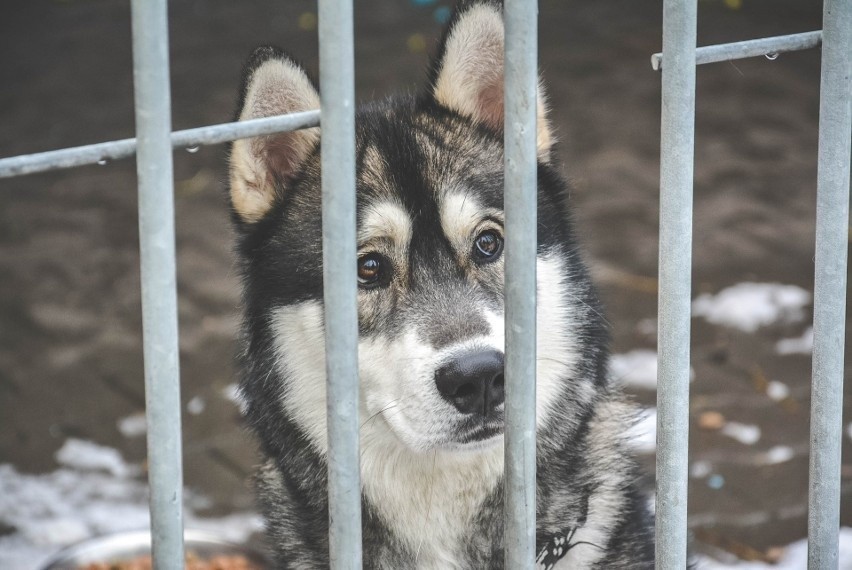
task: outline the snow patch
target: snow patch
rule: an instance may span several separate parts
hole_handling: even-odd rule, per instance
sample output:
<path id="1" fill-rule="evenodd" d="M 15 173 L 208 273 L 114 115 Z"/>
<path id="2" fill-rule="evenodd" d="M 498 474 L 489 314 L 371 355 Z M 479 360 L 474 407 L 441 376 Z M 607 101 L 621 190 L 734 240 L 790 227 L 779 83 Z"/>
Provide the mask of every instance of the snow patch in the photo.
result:
<path id="1" fill-rule="evenodd" d="M 781 355 L 800 354 L 811 354 L 813 350 L 814 334 L 813 327 L 808 327 L 803 333 L 801 337 L 790 338 L 779 340 L 776 344 L 776 352 Z"/>
<path id="2" fill-rule="evenodd" d="M 700 460 L 690 463 L 689 473 L 692 478 L 700 479 L 704 478 L 708 476 L 712 473 L 712 464 L 707 461 Z"/>
<path id="3" fill-rule="evenodd" d="M 241 413 L 245 414 L 246 408 L 246 404 L 239 390 L 239 386 L 235 383 L 231 383 L 224 387 L 221 391 L 223 397 L 237 405 Z"/>
<path id="4" fill-rule="evenodd" d="M 807 539 L 802 539 L 787 546 L 781 559 L 775 564 L 760 562 L 744 562 L 733 560 L 727 562 L 715 560 L 707 556 L 697 557 L 697 570 L 722 570 L 726 569 L 747 570 L 801 570 L 808 567 L 807 554 Z M 839 532 L 839 552 L 838 561 L 840 570 L 852 570 L 852 528 L 842 527 Z"/>
<path id="5" fill-rule="evenodd" d="M 126 464 L 117 450 L 87 441 L 71 438 L 56 452 L 55 458 L 59 464 L 81 471 L 105 471 L 116 477 L 127 477 L 131 472 L 130 466 Z"/>
<path id="6" fill-rule="evenodd" d="M 795 454 L 794 449 L 791 447 L 782 445 L 778 445 L 771 448 L 763 454 L 762 453 L 761 459 L 764 464 L 772 465 L 788 461 L 794 458 Z"/>
<path id="7" fill-rule="evenodd" d="M 205 400 L 199 396 L 194 396 L 187 404 L 187 412 L 192 415 L 197 415 L 201 414 L 204 410 L 206 406 Z"/>
<path id="8" fill-rule="evenodd" d="M 783 382 L 773 380 L 768 382 L 767 389 L 766 391 L 768 396 L 775 401 L 782 401 L 789 397 L 790 393 L 789 387 Z"/>
<path id="9" fill-rule="evenodd" d="M 650 454 L 654 452 L 656 448 L 656 438 L 657 412 L 656 408 L 646 408 L 642 413 L 637 422 L 627 430 L 627 436 L 629 444 L 636 452 Z"/>
<path id="10" fill-rule="evenodd" d="M 36 570 L 54 553 L 66 546 L 101 534 L 149 528 L 148 489 L 145 483 L 135 478 L 139 468 L 125 462 L 116 450 L 85 441 L 69 439 L 56 455 L 62 467 L 51 473 L 33 475 L 19 472 L 10 464 L 0 464 L 0 526 L 14 529 L 11 533 L 0 536 L 0 569 Z M 262 530 L 262 519 L 254 513 L 239 513 L 216 519 L 198 517 L 193 509 L 205 502 L 186 492 L 186 527 L 212 531 L 234 542 L 245 542 L 251 534 Z"/>
<path id="11" fill-rule="evenodd" d="M 147 432 L 147 420 L 144 413 L 138 413 L 119 419 L 117 422 L 117 427 L 124 437 L 132 438 L 144 436 Z"/>
<path id="12" fill-rule="evenodd" d="M 611 375 L 620 383 L 626 386 L 631 386 L 648 390 L 655 390 L 657 385 L 658 357 L 655 351 L 644 349 L 638 349 L 622 354 L 616 354 L 611 357 L 610 364 Z"/>
<path id="13" fill-rule="evenodd" d="M 720 432 L 746 445 L 752 445 L 759 441 L 761 434 L 761 430 L 757 425 L 745 424 L 737 422 L 728 422 L 722 428 Z"/>
<path id="14" fill-rule="evenodd" d="M 610 361 L 610 373 L 616 382 L 622 385 L 648 390 L 656 390 L 658 375 L 658 355 L 656 351 L 645 349 L 636 349 L 625 353 L 612 355 Z M 690 367 L 690 382 L 695 380 L 695 370 Z"/>
<path id="15" fill-rule="evenodd" d="M 740 329 L 747 332 L 754 332 L 759 328 L 780 321 L 795 321 L 803 318 L 803 308 L 810 303 L 811 293 L 797 286 L 768 283 L 741 283 L 722 290 L 717 295 L 703 294 L 694 299 L 692 306 L 693 316 L 704 317 L 708 322 Z"/>

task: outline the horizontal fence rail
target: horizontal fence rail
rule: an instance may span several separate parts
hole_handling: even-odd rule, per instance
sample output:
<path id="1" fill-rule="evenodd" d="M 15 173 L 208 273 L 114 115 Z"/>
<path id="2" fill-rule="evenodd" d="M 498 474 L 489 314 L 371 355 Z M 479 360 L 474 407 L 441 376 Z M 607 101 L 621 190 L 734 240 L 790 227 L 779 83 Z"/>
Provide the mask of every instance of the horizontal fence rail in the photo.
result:
<path id="1" fill-rule="evenodd" d="M 108 161 L 126 158 L 137 153 L 137 138 L 129 138 L 120 140 L 0 159 L 0 178 L 4 178 L 93 164 L 103 164 Z M 284 115 L 207 126 L 172 132 L 170 135 L 171 147 L 176 148 L 194 149 L 202 145 L 216 144 L 240 139 L 291 131 L 318 126 L 320 121 L 320 110 L 314 110 Z"/>
<path id="2" fill-rule="evenodd" d="M 695 64 L 699 65 L 762 56 L 774 59 L 778 54 L 818 47 L 822 41 L 822 31 L 813 31 L 803 33 L 722 44 L 700 47 L 695 50 Z M 651 56 L 651 64 L 653 69 L 658 71 L 663 69 L 663 53 L 656 53 Z"/>

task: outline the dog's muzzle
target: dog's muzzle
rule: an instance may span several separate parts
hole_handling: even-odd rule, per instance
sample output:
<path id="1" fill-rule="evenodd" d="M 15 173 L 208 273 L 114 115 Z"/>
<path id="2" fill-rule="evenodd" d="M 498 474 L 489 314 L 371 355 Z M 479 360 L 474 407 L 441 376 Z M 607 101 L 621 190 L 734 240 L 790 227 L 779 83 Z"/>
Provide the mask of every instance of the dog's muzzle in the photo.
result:
<path id="1" fill-rule="evenodd" d="M 504 358 L 502 352 L 495 350 L 478 350 L 460 354 L 438 369 L 435 376 L 436 385 L 439 393 L 462 413 L 479 415 L 485 418 L 493 415 L 496 410 L 504 401 Z"/>

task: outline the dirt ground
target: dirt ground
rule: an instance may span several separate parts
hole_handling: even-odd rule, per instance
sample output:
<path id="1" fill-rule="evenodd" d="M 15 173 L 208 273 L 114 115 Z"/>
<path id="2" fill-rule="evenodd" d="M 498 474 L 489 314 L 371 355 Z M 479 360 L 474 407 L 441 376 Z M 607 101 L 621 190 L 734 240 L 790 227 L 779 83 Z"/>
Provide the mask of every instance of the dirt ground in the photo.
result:
<path id="1" fill-rule="evenodd" d="M 116 422 L 144 410 L 135 177 L 133 160 L 0 181 L 0 461 L 33 473 L 55 470 L 54 452 L 71 436 L 118 448 L 131 461 L 144 461 L 144 438 L 123 436 Z M 649 68 L 649 54 L 660 50 L 661 4 L 660 0 L 541 0 L 540 59 L 561 144 L 557 154 L 576 189 L 573 198 L 577 221 L 613 327 L 615 352 L 655 347 L 659 150 L 660 76 Z M 693 279 L 695 295 L 747 281 L 794 284 L 812 292 L 819 67 L 819 52 L 815 51 L 705 66 L 698 70 Z M 716 478 L 695 477 L 690 480 L 690 525 L 701 549 L 719 547 L 749 557 L 806 536 L 810 355 L 777 355 L 777 340 L 802 335 L 806 322 L 772 324 L 751 334 L 693 318 L 691 460 L 709 466 Z M 226 173 L 223 145 L 175 154 L 182 388 L 189 409 L 184 416 L 186 485 L 212 498 L 211 514 L 251 508 L 252 497 L 246 481 L 257 458 L 250 438 L 242 431 L 236 406 L 222 395 L 234 381 L 233 364 L 239 302 L 223 188 Z M 0 20 L 0 157 L 134 136 L 129 3 L 104 0 L 42 1 L 7 6 Z M 316 71 L 315 1 L 172 0 L 170 10 L 173 122 L 176 129 L 231 120 L 242 62 L 257 43 L 279 43 Z M 369 99 L 422 85 L 424 69 L 440 29 L 441 1 L 376 0 L 356 3 L 356 71 L 358 96 Z M 699 2 L 699 45 L 820 29 L 821 3 L 798 0 L 703 0 Z M 709 411 L 761 429 L 760 441 L 750 446 L 697 424 Z M 844 436 L 842 525 L 852 526 L 852 441 Z M 766 396 L 766 380 L 778 380 L 790 387 L 789 397 L 778 402 Z M 779 444 L 795 451 L 789 460 L 768 464 L 759 458 Z M 844 427 L 852 420 L 852 386 L 846 382 Z M 654 391 L 637 390 L 636 398 L 642 405 L 654 406 Z M 652 455 L 642 461 L 652 472 Z"/>

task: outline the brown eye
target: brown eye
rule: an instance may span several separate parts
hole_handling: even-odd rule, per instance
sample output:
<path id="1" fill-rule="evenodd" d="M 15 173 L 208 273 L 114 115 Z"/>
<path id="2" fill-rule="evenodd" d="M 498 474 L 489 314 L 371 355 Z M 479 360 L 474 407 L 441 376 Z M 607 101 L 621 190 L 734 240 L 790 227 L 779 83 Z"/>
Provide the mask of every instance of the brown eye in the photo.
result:
<path id="1" fill-rule="evenodd" d="M 369 253 L 358 258 L 358 279 L 361 286 L 369 288 L 386 283 L 387 264 L 381 255 L 374 253 Z"/>
<path id="2" fill-rule="evenodd" d="M 499 257 L 502 252 L 503 246 L 503 239 L 495 230 L 488 230 L 479 234 L 474 241 L 473 250 L 473 256 L 479 263 L 487 263 L 495 261 Z"/>

